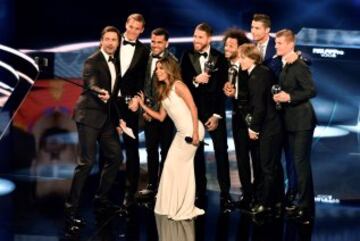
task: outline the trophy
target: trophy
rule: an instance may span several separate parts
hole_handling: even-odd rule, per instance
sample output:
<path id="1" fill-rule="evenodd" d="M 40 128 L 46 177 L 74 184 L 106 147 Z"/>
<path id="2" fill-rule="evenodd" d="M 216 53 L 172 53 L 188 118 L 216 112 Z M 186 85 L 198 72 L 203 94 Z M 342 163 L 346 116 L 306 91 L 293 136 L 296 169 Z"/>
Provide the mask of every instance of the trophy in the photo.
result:
<path id="1" fill-rule="evenodd" d="M 237 66 L 231 66 L 228 70 L 228 82 L 232 84 L 233 85 L 235 85 L 236 81 L 236 79 L 238 71 L 236 67 Z"/>
<path id="2" fill-rule="evenodd" d="M 271 88 L 271 92 L 273 95 L 277 94 L 281 92 L 281 86 L 277 84 L 273 85 Z M 281 103 L 277 102 L 276 103 L 276 110 L 281 110 L 282 108 Z"/>
<path id="3" fill-rule="evenodd" d="M 245 121 L 248 127 L 250 127 L 252 122 L 252 115 L 251 114 L 247 114 L 245 117 Z"/>
<path id="4" fill-rule="evenodd" d="M 204 72 L 208 74 L 210 74 L 217 71 L 218 69 L 216 67 L 214 62 L 210 60 L 209 60 L 205 62 L 204 65 Z"/>

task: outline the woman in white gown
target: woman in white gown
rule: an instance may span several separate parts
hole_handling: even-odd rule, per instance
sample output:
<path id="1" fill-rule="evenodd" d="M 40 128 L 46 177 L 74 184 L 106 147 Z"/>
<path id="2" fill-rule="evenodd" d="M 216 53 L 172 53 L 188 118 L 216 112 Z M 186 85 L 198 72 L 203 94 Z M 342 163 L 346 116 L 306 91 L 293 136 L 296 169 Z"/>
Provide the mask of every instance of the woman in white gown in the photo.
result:
<path id="1" fill-rule="evenodd" d="M 200 141 L 204 136 L 204 128 L 201 122 L 198 120 L 197 109 L 189 90 L 181 80 L 180 71 L 177 63 L 173 60 L 169 58 L 163 58 L 158 61 L 156 65 L 156 73 L 158 80 L 157 84 L 161 106 L 159 112 L 153 110 L 144 104 L 144 96 L 142 92 L 139 93 L 138 101 L 143 110 L 152 117 L 161 121 L 168 115 L 174 123 L 177 131 L 169 149 L 161 177 L 158 190 L 155 207 L 155 213 L 166 216 L 171 219 L 176 220 L 180 220 L 191 219 L 199 215 L 204 214 L 204 210 L 195 207 L 195 186 L 194 161 L 195 153 Z M 189 143 L 185 141 L 185 137 L 191 137 L 193 142 Z"/>

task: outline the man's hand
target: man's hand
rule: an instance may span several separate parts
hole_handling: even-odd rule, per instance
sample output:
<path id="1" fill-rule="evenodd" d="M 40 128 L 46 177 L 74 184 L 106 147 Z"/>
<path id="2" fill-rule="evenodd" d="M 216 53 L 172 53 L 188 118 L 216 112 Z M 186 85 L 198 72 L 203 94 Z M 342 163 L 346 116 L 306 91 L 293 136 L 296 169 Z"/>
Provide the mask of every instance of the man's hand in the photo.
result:
<path id="1" fill-rule="evenodd" d="M 208 131 L 212 131 L 216 129 L 218 126 L 218 121 L 219 123 L 218 117 L 212 116 L 207 120 L 207 123 L 206 121 L 205 125 Z"/>
<path id="2" fill-rule="evenodd" d="M 196 83 L 201 84 L 207 84 L 209 80 L 210 76 L 210 75 L 206 73 L 202 73 L 198 75 L 197 75 L 194 80 Z"/>
<path id="3" fill-rule="evenodd" d="M 285 56 L 284 55 L 284 59 L 287 64 L 291 64 L 295 62 L 299 57 L 297 53 L 295 52 L 291 52 Z"/>
<path id="4" fill-rule="evenodd" d="M 273 100 L 278 103 L 289 102 L 291 101 L 291 98 L 289 94 L 283 91 L 279 92 L 278 94 L 276 94 L 273 96 Z"/>
<path id="5" fill-rule="evenodd" d="M 98 97 L 105 103 L 109 100 L 110 96 L 107 90 L 103 89 L 98 90 L 99 94 L 98 92 Z"/>
<path id="6" fill-rule="evenodd" d="M 119 135 L 123 133 L 123 131 L 126 127 L 126 122 L 122 119 L 120 119 L 119 122 L 119 126 L 116 127 L 116 129 L 119 134 Z"/>
<path id="7" fill-rule="evenodd" d="M 223 88 L 223 90 L 226 96 L 230 97 L 234 97 L 235 95 L 235 86 L 229 82 L 226 82 Z"/>
<path id="8" fill-rule="evenodd" d="M 152 119 L 152 117 L 148 114 L 145 112 L 144 111 L 143 116 L 144 120 L 150 122 Z"/>
<path id="9" fill-rule="evenodd" d="M 248 131 L 249 137 L 251 140 L 257 140 L 259 138 L 259 134 L 254 132 L 250 130 Z"/>

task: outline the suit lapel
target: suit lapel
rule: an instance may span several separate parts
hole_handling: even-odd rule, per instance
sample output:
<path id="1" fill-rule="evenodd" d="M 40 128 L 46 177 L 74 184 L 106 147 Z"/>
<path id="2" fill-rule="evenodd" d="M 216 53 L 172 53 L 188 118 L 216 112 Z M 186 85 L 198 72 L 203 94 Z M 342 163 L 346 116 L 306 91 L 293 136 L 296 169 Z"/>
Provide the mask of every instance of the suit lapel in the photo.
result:
<path id="1" fill-rule="evenodd" d="M 202 72 L 199 59 L 197 55 L 196 55 L 194 51 L 190 52 L 189 53 L 189 57 L 192 64 L 197 74 L 197 75 L 202 73 Z"/>
<path id="2" fill-rule="evenodd" d="M 106 74 L 106 81 L 105 85 L 107 89 L 109 92 L 110 94 L 111 92 L 111 75 L 109 67 L 106 59 L 105 58 L 105 57 L 101 52 L 100 50 L 99 55 L 99 63 L 103 66 L 101 67 L 105 70 Z"/>
<path id="3" fill-rule="evenodd" d="M 129 67 L 124 75 L 125 75 L 129 72 L 130 72 L 132 68 L 135 68 L 133 67 L 137 65 L 136 64 L 140 59 L 141 55 L 140 52 L 141 54 L 141 49 L 139 45 L 139 43 L 137 40 L 135 47 L 134 55 L 131 62 Z"/>

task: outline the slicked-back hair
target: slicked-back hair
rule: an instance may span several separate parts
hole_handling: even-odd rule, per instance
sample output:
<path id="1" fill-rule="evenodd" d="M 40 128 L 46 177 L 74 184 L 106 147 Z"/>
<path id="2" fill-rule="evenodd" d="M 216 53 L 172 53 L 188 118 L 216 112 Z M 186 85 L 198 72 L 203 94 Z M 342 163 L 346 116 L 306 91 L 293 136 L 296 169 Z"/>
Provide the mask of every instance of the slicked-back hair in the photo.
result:
<path id="1" fill-rule="evenodd" d="M 269 16 L 265 14 L 258 14 L 258 13 L 253 15 L 253 19 L 251 20 L 258 22 L 262 22 L 265 27 L 270 28 L 271 28 L 271 21 Z"/>
<path id="2" fill-rule="evenodd" d="M 102 30 L 101 35 L 101 39 L 102 39 L 104 35 L 108 32 L 115 32 L 117 34 L 118 38 L 119 41 L 121 37 L 121 35 L 119 29 L 114 26 L 107 26 Z"/>
<path id="3" fill-rule="evenodd" d="M 145 20 L 142 14 L 138 13 L 133 13 L 129 15 L 126 22 L 127 22 L 131 19 L 135 20 L 135 21 L 143 23 L 142 24 L 144 28 L 145 26 Z"/>
<path id="4" fill-rule="evenodd" d="M 207 23 L 203 22 L 205 23 L 201 23 L 197 25 L 195 29 L 198 30 L 206 32 L 208 36 L 212 36 L 213 34 L 213 30 L 211 26 Z"/>

